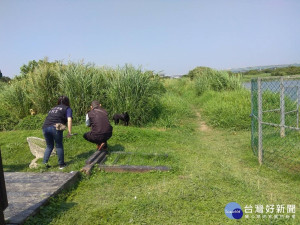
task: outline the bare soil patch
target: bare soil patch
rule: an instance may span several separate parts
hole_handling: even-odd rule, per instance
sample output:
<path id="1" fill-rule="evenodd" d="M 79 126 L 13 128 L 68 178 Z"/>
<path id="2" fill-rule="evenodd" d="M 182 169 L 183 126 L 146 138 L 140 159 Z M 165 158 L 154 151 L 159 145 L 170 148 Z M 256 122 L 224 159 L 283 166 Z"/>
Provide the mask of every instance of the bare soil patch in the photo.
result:
<path id="1" fill-rule="evenodd" d="M 196 114 L 199 119 L 199 130 L 204 132 L 209 131 L 212 129 L 204 122 L 206 121 L 201 120 L 201 116 L 200 112 L 197 111 Z"/>

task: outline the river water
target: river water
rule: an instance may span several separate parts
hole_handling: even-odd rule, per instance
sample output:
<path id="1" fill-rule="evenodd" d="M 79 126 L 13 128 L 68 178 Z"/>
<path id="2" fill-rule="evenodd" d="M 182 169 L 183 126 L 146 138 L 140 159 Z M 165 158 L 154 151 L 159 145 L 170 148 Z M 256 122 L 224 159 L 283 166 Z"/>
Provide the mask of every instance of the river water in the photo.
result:
<path id="1" fill-rule="evenodd" d="M 288 79 L 290 80 L 285 80 L 283 81 L 284 87 L 284 93 L 286 97 L 290 97 L 291 99 L 296 100 L 298 95 L 298 99 L 300 95 L 300 79 Z M 275 93 L 279 93 L 281 89 L 280 86 L 280 80 L 262 80 L 261 83 L 261 88 L 262 92 L 266 91 L 270 91 Z M 247 82 L 243 83 L 243 85 L 246 89 L 251 90 L 251 82 Z M 254 84 L 257 88 L 257 83 L 255 83 Z"/>

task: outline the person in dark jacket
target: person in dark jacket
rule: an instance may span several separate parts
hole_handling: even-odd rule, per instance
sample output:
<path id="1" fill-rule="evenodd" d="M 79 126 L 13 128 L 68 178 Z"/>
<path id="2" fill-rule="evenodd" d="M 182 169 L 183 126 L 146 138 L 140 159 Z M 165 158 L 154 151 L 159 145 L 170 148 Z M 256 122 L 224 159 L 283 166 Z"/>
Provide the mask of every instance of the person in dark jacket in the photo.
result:
<path id="1" fill-rule="evenodd" d="M 67 137 L 71 136 L 72 126 L 72 110 L 70 106 L 69 98 L 65 96 L 60 96 L 58 100 L 57 106 L 56 106 L 49 111 L 43 125 L 43 134 L 45 138 L 47 147 L 46 148 L 44 155 L 43 163 L 45 164 L 47 168 L 51 166 L 48 165 L 48 161 L 55 144 L 58 158 L 59 169 L 63 169 L 66 165 L 64 161 L 63 135 L 63 130 L 67 127 L 65 126 L 67 123 L 68 133 Z"/>
<path id="2" fill-rule="evenodd" d="M 107 148 L 107 140 L 111 138 L 112 134 L 113 128 L 110 123 L 108 118 L 108 114 L 106 110 L 102 108 L 100 103 L 97 101 L 93 101 L 91 104 L 91 110 L 87 113 L 86 118 L 86 125 L 90 127 L 91 127 L 91 131 L 84 134 L 83 136 L 86 140 L 91 142 L 97 144 L 97 149 L 100 150 L 106 150 Z"/>

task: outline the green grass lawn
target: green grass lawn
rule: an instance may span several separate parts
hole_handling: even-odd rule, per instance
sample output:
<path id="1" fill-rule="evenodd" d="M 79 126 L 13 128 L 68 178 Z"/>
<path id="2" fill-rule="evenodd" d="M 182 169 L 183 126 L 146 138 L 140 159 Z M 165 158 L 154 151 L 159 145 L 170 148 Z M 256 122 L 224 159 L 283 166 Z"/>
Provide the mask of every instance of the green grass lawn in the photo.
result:
<path id="1" fill-rule="evenodd" d="M 190 101 L 186 101 L 184 95 L 177 95 L 180 105 L 174 106 L 174 115 L 182 115 L 173 120 L 177 124 L 168 124 L 164 127 L 154 125 L 144 128 L 134 127 L 114 126 L 114 133 L 109 142 L 109 150 L 114 151 L 121 151 L 141 153 L 153 153 L 168 154 L 168 159 L 161 162 L 166 166 L 172 167 L 169 172 L 127 173 L 108 173 L 99 171 L 96 167 L 90 177 L 82 175 L 80 181 L 71 189 L 52 199 L 48 205 L 42 208 L 39 214 L 29 219 L 26 224 L 118 224 L 269 224 L 300 224 L 300 216 L 299 205 L 300 193 L 299 189 L 300 183 L 299 175 L 280 173 L 263 165 L 260 167 L 250 147 L 250 131 L 231 131 L 224 129 L 207 129 L 203 132 L 200 128 L 200 119 L 196 114 L 201 110 Z M 33 136 L 42 137 L 41 129 L 36 131 L 13 131 L 0 133 L 0 143 L 5 171 L 24 171 L 45 172 L 44 168 L 29 169 L 28 165 L 33 158 L 26 142 L 26 136 Z M 85 141 L 81 135 L 89 129 L 83 126 L 74 126 L 73 132 L 80 134 L 64 141 L 66 162 L 69 166 L 63 171 L 67 172 L 81 169 L 84 165 L 86 160 L 95 150 L 95 146 Z M 251 218 L 255 210 L 255 205 L 276 205 L 291 204 L 296 206 L 296 219 L 273 219 Z M 224 212 L 224 207 L 230 202 L 237 202 L 243 208 L 250 205 L 254 208 L 248 220 L 245 216 L 239 221 L 228 219 Z M 57 156 L 53 156 L 49 162 L 53 167 L 47 171 L 59 171 L 57 163 Z M 180 113 L 180 109 L 186 114 Z"/>

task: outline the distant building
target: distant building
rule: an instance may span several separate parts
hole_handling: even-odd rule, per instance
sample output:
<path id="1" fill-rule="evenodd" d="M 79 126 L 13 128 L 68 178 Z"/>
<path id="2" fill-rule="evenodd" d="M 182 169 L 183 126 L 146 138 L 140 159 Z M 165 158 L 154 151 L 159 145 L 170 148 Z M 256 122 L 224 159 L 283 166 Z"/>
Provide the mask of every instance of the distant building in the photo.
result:
<path id="1" fill-rule="evenodd" d="M 182 76 L 184 75 L 173 75 L 169 77 L 176 79 L 183 77 Z"/>

